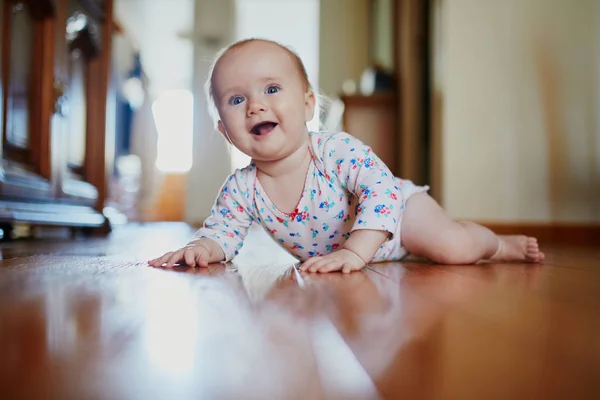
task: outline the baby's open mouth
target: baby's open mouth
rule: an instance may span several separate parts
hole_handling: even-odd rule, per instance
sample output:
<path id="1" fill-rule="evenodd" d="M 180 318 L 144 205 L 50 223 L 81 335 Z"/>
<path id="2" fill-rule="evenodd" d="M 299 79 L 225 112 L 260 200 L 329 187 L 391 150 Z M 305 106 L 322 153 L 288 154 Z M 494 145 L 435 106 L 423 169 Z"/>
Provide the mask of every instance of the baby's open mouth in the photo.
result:
<path id="1" fill-rule="evenodd" d="M 272 131 L 277 125 L 277 123 L 266 121 L 255 125 L 251 130 L 250 132 L 255 135 L 264 135 Z"/>

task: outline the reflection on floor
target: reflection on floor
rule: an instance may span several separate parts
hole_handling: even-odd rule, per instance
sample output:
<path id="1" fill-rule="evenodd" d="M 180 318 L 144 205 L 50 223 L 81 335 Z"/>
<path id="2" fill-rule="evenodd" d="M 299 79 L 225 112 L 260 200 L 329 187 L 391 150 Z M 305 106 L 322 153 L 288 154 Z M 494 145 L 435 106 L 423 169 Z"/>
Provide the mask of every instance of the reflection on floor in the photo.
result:
<path id="1" fill-rule="evenodd" d="M 185 243 L 194 231 L 181 223 L 122 226 L 105 239 L 16 242 L 0 244 L 0 392 L 3 398 L 247 398 L 324 399 L 469 398 L 598 398 L 600 361 L 600 249 L 545 245 L 548 259 L 544 265 L 486 264 L 471 266 L 444 266 L 413 262 L 377 264 L 352 274 L 298 274 L 294 260 L 260 231 L 253 231 L 235 263 L 199 269 L 182 267 L 156 269 L 148 267 L 144 261 Z"/>

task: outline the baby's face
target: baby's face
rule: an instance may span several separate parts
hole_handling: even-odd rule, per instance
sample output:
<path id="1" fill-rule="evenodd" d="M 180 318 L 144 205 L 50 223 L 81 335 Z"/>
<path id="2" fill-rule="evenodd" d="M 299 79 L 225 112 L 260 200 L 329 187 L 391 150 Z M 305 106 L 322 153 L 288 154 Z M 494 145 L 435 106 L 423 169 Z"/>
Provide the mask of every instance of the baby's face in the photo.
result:
<path id="1" fill-rule="evenodd" d="M 314 107 L 314 97 L 304 83 L 299 70 L 292 58 L 285 50 L 272 43 L 260 41 L 253 41 L 228 51 L 217 63 L 212 81 L 215 103 L 220 115 L 219 130 L 241 151 L 257 161 L 275 161 L 286 157 L 297 149 L 305 142 L 307 135 L 306 122 L 312 118 Z"/>

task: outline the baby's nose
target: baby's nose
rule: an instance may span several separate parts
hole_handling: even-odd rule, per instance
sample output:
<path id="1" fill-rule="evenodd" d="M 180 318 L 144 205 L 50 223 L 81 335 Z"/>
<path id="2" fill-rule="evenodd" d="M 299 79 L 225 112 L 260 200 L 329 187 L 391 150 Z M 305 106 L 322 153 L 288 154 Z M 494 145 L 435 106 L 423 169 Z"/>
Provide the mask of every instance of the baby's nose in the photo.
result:
<path id="1" fill-rule="evenodd" d="M 261 112 L 265 112 L 267 109 L 267 105 L 262 102 L 258 100 L 251 100 L 248 109 L 248 113 L 249 115 L 253 115 Z"/>

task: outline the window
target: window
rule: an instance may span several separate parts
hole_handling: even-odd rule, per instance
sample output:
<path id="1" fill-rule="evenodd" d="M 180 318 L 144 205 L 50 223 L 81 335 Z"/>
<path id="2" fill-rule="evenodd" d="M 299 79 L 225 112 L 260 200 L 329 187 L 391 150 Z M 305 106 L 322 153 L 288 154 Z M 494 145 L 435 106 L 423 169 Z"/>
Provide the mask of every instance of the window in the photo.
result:
<path id="1" fill-rule="evenodd" d="M 156 166 L 160 171 L 168 173 L 184 173 L 190 171 L 192 164 L 193 116 L 193 96 L 191 92 L 187 90 L 171 90 L 163 93 L 152 105 L 152 111 L 158 134 L 157 153 Z"/>

